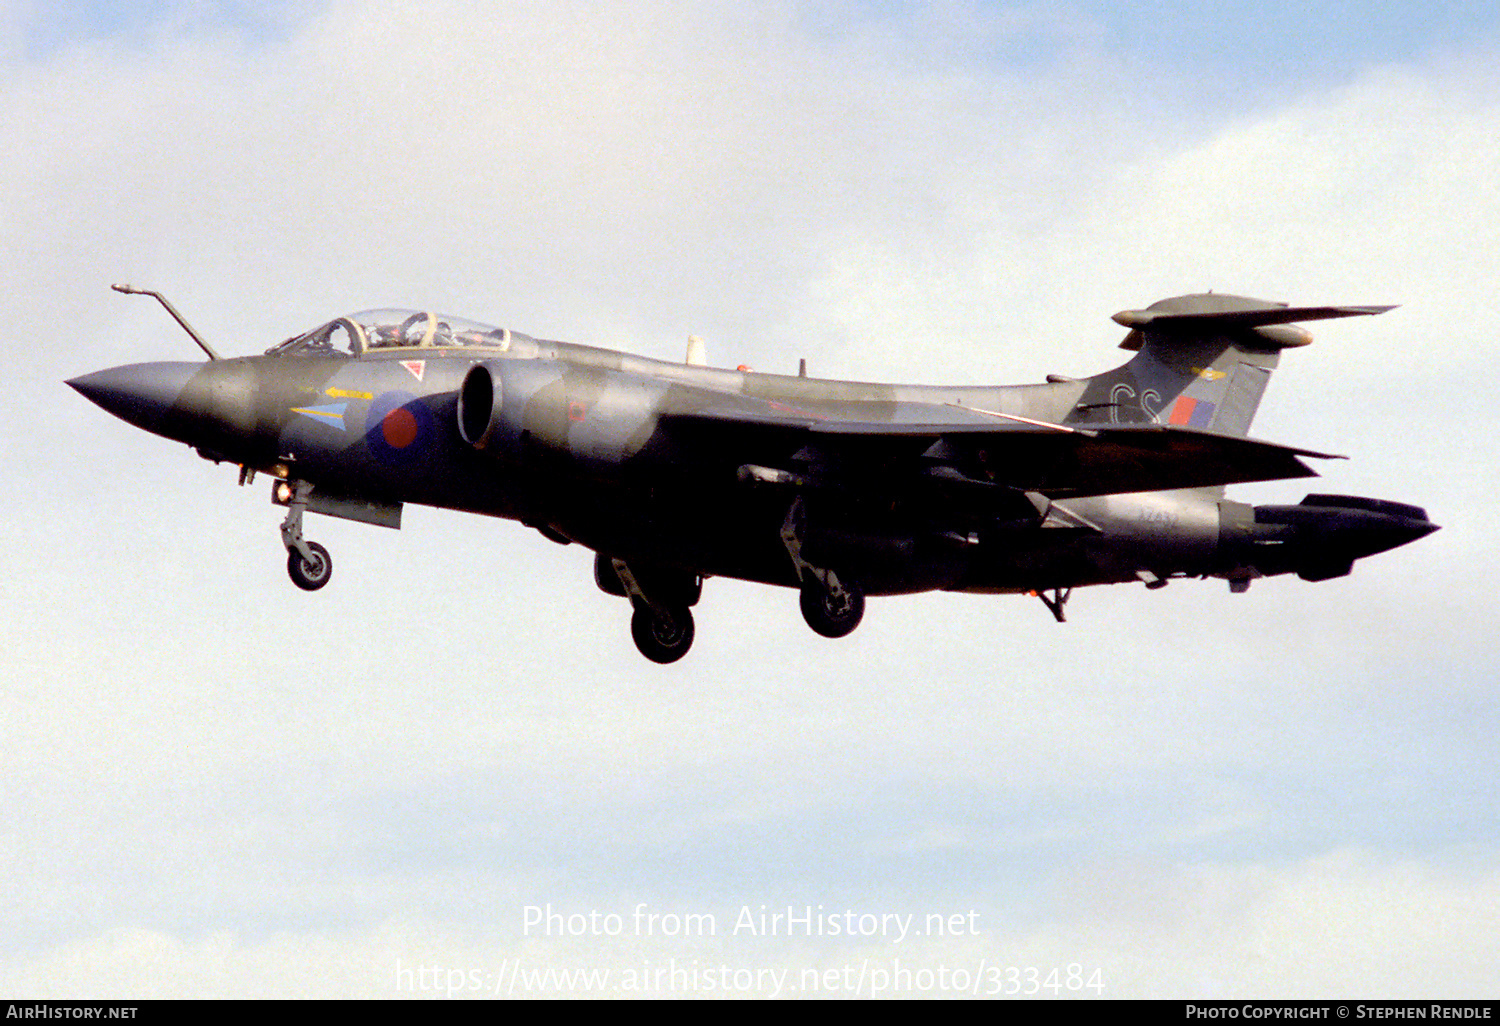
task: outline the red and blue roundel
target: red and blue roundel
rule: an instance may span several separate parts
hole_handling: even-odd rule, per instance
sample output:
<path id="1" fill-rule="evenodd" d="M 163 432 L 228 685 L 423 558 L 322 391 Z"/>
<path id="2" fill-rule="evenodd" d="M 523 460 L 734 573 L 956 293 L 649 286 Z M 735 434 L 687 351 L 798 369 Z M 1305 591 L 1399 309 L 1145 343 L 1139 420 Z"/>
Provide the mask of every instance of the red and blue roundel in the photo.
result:
<path id="1" fill-rule="evenodd" d="M 413 463 L 427 454 L 436 435 L 436 421 L 431 411 L 423 401 L 409 392 L 391 391 L 382 394 L 372 402 L 366 420 L 365 440 L 371 453 L 383 463 L 397 465 Z"/>

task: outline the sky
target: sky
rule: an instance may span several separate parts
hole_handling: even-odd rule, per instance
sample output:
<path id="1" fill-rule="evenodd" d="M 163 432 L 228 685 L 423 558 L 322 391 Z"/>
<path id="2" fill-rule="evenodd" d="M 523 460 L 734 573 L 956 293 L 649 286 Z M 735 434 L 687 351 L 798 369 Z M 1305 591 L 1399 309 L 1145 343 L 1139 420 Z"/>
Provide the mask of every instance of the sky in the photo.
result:
<path id="1" fill-rule="evenodd" d="M 1497 473 L 1484 384 L 1500 325 L 1500 11 L 1478 3 L 506 3 L 48 4 L 0 1 L 3 292 L 13 331 L 0 363 L 13 391 L 0 451 L 12 473 L 0 590 L 11 638 L 0 661 L 0 993 L 16 997 L 1031 996 L 1044 998 L 1493 997 L 1500 885 L 1493 513 Z M 1295 502 L 1314 489 L 1422 504 L 1444 530 L 1324 584 L 1272 578 L 1237 596 L 1215 581 L 1080 590 L 1062 626 L 1031 599 L 938 594 L 872 601 L 860 630 L 836 642 L 807 631 L 791 591 L 709 580 L 689 657 L 661 668 L 634 652 L 623 605 L 594 589 L 590 554 L 505 522 L 409 506 L 400 532 L 313 516 L 307 532 L 334 553 L 336 580 L 314 596 L 291 587 L 267 488 L 105 415 L 61 382 L 118 363 L 196 358 L 197 350 L 153 302 L 108 291 L 113 281 L 162 290 L 222 353 L 251 354 L 341 313 L 389 305 L 429 308 L 530 333 L 678 360 L 692 332 L 718 364 L 864 380 L 1017 383 L 1102 371 L 1120 362 L 1114 312 L 1206 288 L 1300 304 L 1400 304 L 1390 314 L 1313 325 L 1314 345 L 1286 355 L 1256 419 L 1256 437 L 1343 455 L 1319 480 L 1236 488 L 1245 502 Z"/>

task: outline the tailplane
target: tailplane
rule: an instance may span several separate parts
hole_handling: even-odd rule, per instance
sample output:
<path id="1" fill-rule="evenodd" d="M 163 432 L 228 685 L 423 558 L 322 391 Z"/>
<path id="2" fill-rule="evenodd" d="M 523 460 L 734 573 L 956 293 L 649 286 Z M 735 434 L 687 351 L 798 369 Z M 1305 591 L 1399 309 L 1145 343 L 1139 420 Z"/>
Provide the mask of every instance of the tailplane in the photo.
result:
<path id="1" fill-rule="evenodd" d="M 1116 313 L 1114 321 L 1132 330 L 1120 346 L 1137 354 L 1125 365 L 1092 378 L 1067 423 L 1160 423 L 1245 437 L 1282 350 L 1307 345 L 1313 338 L 1295 322 L 1378 314 L 1393 308 L 1388 306 L 1343 306 L 1297 307 L 1244 297 L 1209 293 L 1162 300 L 1145 309 Z"/>

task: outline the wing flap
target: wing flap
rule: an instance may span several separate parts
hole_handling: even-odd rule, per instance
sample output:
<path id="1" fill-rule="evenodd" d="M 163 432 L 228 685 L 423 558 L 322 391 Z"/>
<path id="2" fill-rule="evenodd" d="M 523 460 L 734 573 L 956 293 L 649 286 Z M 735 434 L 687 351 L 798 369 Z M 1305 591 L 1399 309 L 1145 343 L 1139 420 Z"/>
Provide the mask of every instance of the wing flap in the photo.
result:
<path id="1" fill-rule="evenodd" d="M 1101 429 L 1093 438 L 1077 436 L 1046 441 L 1061 453 L 1046 453 L 1044 444 L 1034 454 L 1019 446 L 1017 477 L 1030 479 L 1030 484 L 1016 484 L 1056 499 L 1094 495 L 1200 487 L 1317 476 L 1301 457 L 1318 457 L 1322 454 L 1275 444 L 1195 430 L 1154 425 L 1135 425 Z"/>

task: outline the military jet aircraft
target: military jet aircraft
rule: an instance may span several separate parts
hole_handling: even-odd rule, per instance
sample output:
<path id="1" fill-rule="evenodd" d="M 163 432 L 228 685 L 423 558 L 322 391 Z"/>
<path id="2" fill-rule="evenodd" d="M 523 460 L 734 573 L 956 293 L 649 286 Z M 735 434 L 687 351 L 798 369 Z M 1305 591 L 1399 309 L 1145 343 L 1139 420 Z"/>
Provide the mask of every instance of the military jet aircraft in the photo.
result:
<path id="1" fill-rule="evenodd" d="M 633 641 L 647 658 L 665 664 L 683 657 L 695 638 L 692 613 L 705 580 L 720 575 L 797 589 L 806 624 L 829 639 L 848 635 L 861 622 L 866 597 L 943 590 L 1036 595 L 1060 623 L 1074 587 L 1126 581 L 1159 588 L 1176 578 L 1222 577 L 1238 593 L 1259 577 L 1292 573 L 1314 582 L 1349 574 L 1354 560 L 1416 540 L 1437 529 L 1418 506 L 1353 496 L 1311 493 L 1298 504 L 1253 506 L 1225 498 L 1224 484 L 1315 476 L 1303 459 L 1330 456 L 1246 437 L 1280 352 L 1312 340 L 1296 322 L 1383 313 L 1389 306 L 1294 306 L 1222 294 L 1186 295 L 1116 315 L 1130 359 L 1097 376 L 1018 386 L 933 387 L 852 382 L 709 367 L 695 337 L 682 364 L 556 341 L 430 312 L 384 309 L 341 317 L 251 357 L 221 358 L 158 293 L 115 286 L 155 297 L 207 353 L 208 361 L 139 363 L 76 377 L 67 383 L 114 416 L 240 468 L 240 484 L 269 474 L 293 582 L 311 592 L 329 583 L 333 564 L 325 548 L 302 535 L 305 510 L 397 529 L 406 502 L 514 519 L 558 543 L 592 548 L 596 586 L 631 603 Z"/>

